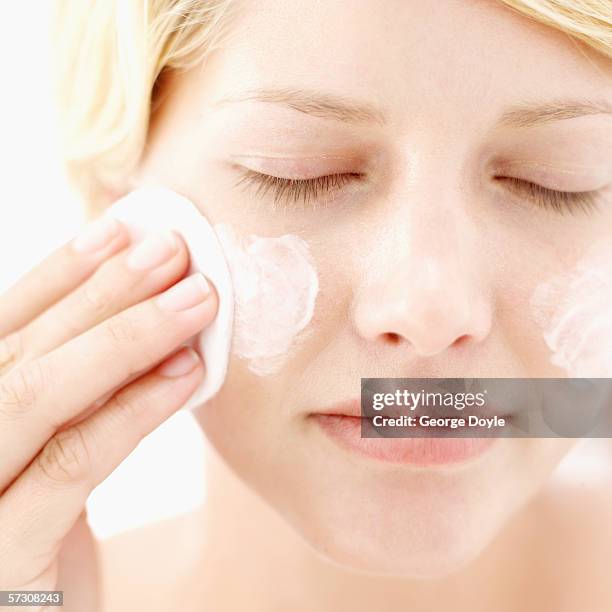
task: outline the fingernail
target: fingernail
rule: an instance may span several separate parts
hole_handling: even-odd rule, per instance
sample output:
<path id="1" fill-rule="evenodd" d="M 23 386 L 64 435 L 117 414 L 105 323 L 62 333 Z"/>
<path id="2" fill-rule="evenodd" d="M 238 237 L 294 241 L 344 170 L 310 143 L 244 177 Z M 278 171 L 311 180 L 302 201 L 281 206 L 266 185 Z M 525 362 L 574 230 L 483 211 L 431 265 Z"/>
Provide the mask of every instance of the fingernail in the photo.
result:
<path id="1" fill-rule="evenodd" d="M 156 301 L 159 307 L 166 310 L 175 311 L 185 310 L 201 303 L 207 298 L 210 293 L 210 287 L 204 276 L 200 273 L 195 273 L 181 281 L 157 297 Z"/>
<path id="2" fill-rule="evenodd" d="M 171 258 L 178 251 L 178 242 L 172 231 L 167 231 L 149 235 L 133 247 L 133 248 L 127 259 L 127 265 L 131 270 L 139 271 L 150 270 L 160 265 Z"/>
<path id="3" fill-rule="evenodd" d="M 161 364 L 158 369 L 158 373 L 166 377 L 173 378 L 183 376 L 193 371 L 199 362 L 199 358 L 193 349 L 187 348 L 180 351 Z"/>
<path id="4" fill-rule="evenodd" d="M 75 238 L 72 243 L 73 249 L 80 253 L 93 252 L 98 250 L 106 245 L 118 234 L 119 228 L 119 223 L 115 218 L 104 216 L 87 225 Z"/>

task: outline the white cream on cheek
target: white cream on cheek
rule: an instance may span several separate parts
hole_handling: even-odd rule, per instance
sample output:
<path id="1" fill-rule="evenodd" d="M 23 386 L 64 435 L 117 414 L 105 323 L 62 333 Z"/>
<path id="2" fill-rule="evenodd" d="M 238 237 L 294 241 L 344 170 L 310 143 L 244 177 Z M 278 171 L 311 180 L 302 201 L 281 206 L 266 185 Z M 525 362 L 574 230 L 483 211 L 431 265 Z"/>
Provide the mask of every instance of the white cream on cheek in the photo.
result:
<path id="1" fill-rule="evenodd" d="M 234 287 L 234 327 L 231 350 L 240 357 L 248 360 L 250 370 L 261 376 L 273 374 L 282 368 L 288 352 L 296 337 L 311 320 L 319 287 L 318 279 L 307 244 L 297 236 L 288 234 L 272 238 L 253 235 L 241 239 L 227 224 L 216 224 L 214 228 L 225 251 Z"/>
<path id="2" fill-rule="evenodd" d="M 594 246 L 568 274 L 560 275 L 537 287 L 531 299 L 532 312 L 543 330 L 545 341 L 552 352 L 551 363 L 565 370 L 569 377 L 585 378 L 612 377 L 612 246 L 607 244 Z"/>

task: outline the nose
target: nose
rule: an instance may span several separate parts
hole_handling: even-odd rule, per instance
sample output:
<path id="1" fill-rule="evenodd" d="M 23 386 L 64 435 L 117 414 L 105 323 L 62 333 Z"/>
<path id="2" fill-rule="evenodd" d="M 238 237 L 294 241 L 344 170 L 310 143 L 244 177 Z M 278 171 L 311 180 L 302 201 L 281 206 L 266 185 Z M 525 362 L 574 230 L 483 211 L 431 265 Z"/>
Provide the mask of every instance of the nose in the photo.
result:
<path id="1" fill-rule="evenodd" d="M 448 222 L 438 225 L 439 231 L 432 231 L 432 224 L 427 222 L 426 227 L 410 229 L 410 234 L 397 236 L 398 230 L 394 230 L 397 249 L 387 243 L 383 254 L 374 257 L 356 294 L 353 307 L 354 326 L 365 340 L 389 346 L 403 345 L 419 356 L 431 357 L 450 349 L 480 342 L 489 334 L 491 323 L 491 307 L 485 283 L 480 275 L 482 256 L 472 252 L 474 246 L 455 229 L 445 233 L 443 227 L 449 228 Z"/>

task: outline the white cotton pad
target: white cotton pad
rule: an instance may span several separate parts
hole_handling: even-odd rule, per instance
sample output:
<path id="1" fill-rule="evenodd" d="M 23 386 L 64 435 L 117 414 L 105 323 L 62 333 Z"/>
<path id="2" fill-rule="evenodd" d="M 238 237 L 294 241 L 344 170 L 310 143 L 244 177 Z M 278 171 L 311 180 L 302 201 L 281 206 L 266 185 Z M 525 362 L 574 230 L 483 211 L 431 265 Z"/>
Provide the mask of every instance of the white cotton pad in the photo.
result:
<path id="1" fill-rule="evenodd" d="M 183 407 L 192 410 L 209 400 L 222 387 L 227 371 L 231 342 L 234 298 L 231 278 L 223 249 L 212 226 L 194 204 L 186 198 L 169 189 L 157 187 L 145 187 L 134 191 L 115 202 L 104 214 L 113 216 L 127 226 L 133 241 L 139 241 L 148 233 L 154 231 L 173 230 L 181 235 L 188 247 L 191 260 L 187 275 L 200 271 L 214 284 L 219 298 L 218 312 L 212 323 L 185 343 L 195 349 L 203 358 L 206 372 L 203 381 Z"/>

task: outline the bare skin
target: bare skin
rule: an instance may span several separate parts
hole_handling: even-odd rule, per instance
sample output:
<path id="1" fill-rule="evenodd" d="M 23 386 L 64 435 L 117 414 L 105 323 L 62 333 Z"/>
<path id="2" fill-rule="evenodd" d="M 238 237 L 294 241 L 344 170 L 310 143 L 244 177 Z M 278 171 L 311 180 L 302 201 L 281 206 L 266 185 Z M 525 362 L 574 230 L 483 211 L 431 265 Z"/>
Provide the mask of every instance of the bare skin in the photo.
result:
<path id="1" fill-rule="evenodd" d="M 104 570 L 105 612 L 127 612 L 139 607 L 155 612 L 177 609 L 194 612 L 204 609 L 223 611 L 281 612 L 290 609 L 297 612 L 371 611 L 384 602 L 386 611 L 403 611 L 426 612 L 449 609 L 470 612 L 565 612 L 606 609 L 612 599 L 608 568 L 612 537 L 609 527 L 612 493 L 604 486 L 549 482 L 523 510 L 515 516 L 477 562 L 444 579 L 418 585 L 402 578 L 362 576 L 362 587 L 355 591 L 351 572 L 325 563 L 274 514 L 239 483 L 231 478 L 223 499 L 193 512 L 127 532 L 99 542 L 100 559 Z"/>
<path id="2" fill-rule="evenodd" d="M 168 77 L 139 172 L 127 182 L 132 186 L 158 180 L 189 196 L 210 221 L 231 224 L 239 233 L 272 236 L 293 233 L 309 243 L 322 287 L 307 336 L 290 349 L 285 367 L 273 377 L 255 377 L 244 361 L 233 356 L 224 388 L 197 416 L 214 453 L 207 463 L 207 509 L 179 524 L 198 535 L 192 582 L 185 584 L 185 607 L 207 601 L 213 609 L 370 610 L 384 600 L 387 611 L 435 609 L 496 610 L 602 608 L 611 596 L 602 579 L 609 553 L 609 493 L 547 484 L 558 463 L 573 445 L 571 440 L 515 439 L 474 466 L 449 474 L 366 460 L 345 452 L 312 425 L 311 413 L 356 395 L 356 376 L 462 376 L 555 377 L 567 374 L 550 363 L 550 352 L 529 310 L 530 296 L 546 278 L 569 271 L 592 245 L 608 241 L 612 231 L 612 118 L 604 113 L 575 116 L 545 112 L 563 100 L 612 98 L 612 63 L 570 43 L 565 35 L 521 17 L 492 1 L 441 0 L 433 3 L 386 0 L 310 2 L 262 0 L 242 5 L 231 41 L 202 67 Z M 328 175 L 363 174 L 367 180 L 321 194 L 314 202 L 275 200 L 274 193 L 233 187 L 246 171 L 301 181 Z M 551 209 L 508 187 L 514 184 L 572 192 L 597 191 L 600 206 L 589 213 Z M 337 96 L 383 112 L 386 121 L 344 121 L 323 112 Z M 277 92 L 255 101 L 244 94 L 262 89 Z M 296 89 L 308 91 L 284 103 L 278 99 Z M 432 577 L 419 579 L 423 566 Z"/>
<path id="3" fill-rule="evenodd" d="M 233 354 L 224 388 L 196 416 L 211 446 L 207 462 L 207 504 L 197 512 L 94 544 L 81 515 L 87 494 L 146 434 L 177 408 L 200 379 L 201 369 L 179 387 L 157 377 L 125 380 L 144 373 L 213 318 L 215 297 L 177 315 L 163 314 L 150 298 L 179 280 L 186 267 L 185 249 L 139 284 L 125 271 L 122 241 L 95 256 L 75 257 L 67 248 L 0 299 L 0 334 L 5 364 L 0 380 L 0 448 L 9 450 L 0 465 L 0 585 L 4 588 L 65 588 L 74 610 L 95 610 L 98 589 L 104 612 L 140 609 L 159 610 L 362 611 L 383 608 L 391 612 L 448 609 L 473 612 L 602 610 L 609 606 L 610 493 L 601 489 L 557 484 L 549 479 L 573 442 L 561 439 L 512 439 L 466 467 L 447 471 L 365 459 L 333 442 L 311 419 L 334 403 L 354 397 L 359 375 L 562 377 L 529 310 L 530 295 L 550 277 L 568 271 L 593 244 L 608 240 L 612 230 L 612 121 L 607 113 L 576 114 L 575 98 L 612 100 L 611 62 L 570 44 L 564 35 L 516 15 L 492 0 L 373 0 L 306 3 L 295 0 L 245 2 L 233 40 L 206 63 L 182 74 L 169 73 L 139 169 L 125 179 L 125 190 L 156 181 L 187 195 L 212 223 L 225 222 L 244 235 L 296 235 L 308 243 L 321 282 L 314 317 L 302 341 L 291 346 L 284 367 L 273 376 L 259 376 Z M 245 171 L 301 182 L 338 175 L 363 178 L 323 194 L 312 206 L 234 187 Z M 597 192 L 599 205 L 588 213 L 571 209 L 576 193 Z M 238 101 L 246 90 L 267 90 L 263 100 Z M 351 99 L 369 112 L 332 111 Z M 110 393 L 112 398 L 89 414 L 92 402 Z M 544 190 L 557 206 L 532 196 Z M 132 390 L 113 396 L 115 384 Z M 103 582 L 95 582 L 96 560 Z"/>

